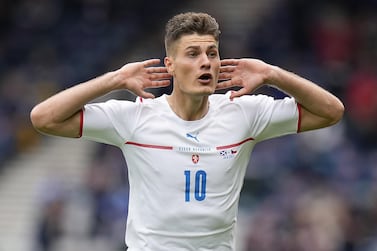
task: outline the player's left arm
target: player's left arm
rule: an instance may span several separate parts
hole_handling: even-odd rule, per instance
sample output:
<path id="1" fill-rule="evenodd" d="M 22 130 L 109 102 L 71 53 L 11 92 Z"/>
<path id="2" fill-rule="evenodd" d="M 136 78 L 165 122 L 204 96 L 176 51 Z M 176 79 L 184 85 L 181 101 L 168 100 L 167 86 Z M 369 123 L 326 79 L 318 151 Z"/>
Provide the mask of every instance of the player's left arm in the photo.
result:
<path id="1" fill-rule="evenodd" d="M 222 61 L 222 66 L 220 70 L 219 80 L 223 80 L 218 85 L 218 89 L 227 88 L 233 86 L 239 86 L 242 88 L 232 93 L 231 98 L 233 98 L 248 94 L 265 84 L 269 84 L 274 86 L 293 97 L 301 105 L 301 115 L 300 132 L 322 128 L 335 124 L 342 118 L 344 111 L 343 103 L 335 96 L 318 85 L 309 80 L 276 66 L 271 65 L 256 59 L 228 59 Z"/>

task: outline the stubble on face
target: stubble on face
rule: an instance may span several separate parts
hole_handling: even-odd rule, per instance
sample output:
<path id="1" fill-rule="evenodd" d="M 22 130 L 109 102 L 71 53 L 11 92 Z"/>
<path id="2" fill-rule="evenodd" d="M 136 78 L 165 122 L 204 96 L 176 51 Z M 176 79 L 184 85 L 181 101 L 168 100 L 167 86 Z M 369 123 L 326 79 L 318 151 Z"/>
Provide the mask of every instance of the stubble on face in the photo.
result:
<path id="1" fill-rule="evenodd" d="M 188 94 L 207 95 L 214 93 L 217 83 L 220 65 L 220 61 L 218 47 L 218 43 L 212 35 L 204 35 L 192 34 L 183 36 L 172 45 L 168 58 L 165 62 L 169 71 L 173 74 L 175 88 L 179 88 L 183 92 Z"/>

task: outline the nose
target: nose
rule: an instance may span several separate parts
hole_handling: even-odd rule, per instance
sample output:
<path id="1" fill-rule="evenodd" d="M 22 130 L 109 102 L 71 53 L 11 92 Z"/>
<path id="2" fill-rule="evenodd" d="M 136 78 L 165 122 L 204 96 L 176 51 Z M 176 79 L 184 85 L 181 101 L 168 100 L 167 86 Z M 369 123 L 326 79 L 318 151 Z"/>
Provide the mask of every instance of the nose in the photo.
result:
<path id="1" fill-rule="evenodd" d="M 207 54 L 203 53 L 201 59 L 201 68 L 205 69 L 209 69 L 211 66 L 211 64 L 209 58 Z"/>

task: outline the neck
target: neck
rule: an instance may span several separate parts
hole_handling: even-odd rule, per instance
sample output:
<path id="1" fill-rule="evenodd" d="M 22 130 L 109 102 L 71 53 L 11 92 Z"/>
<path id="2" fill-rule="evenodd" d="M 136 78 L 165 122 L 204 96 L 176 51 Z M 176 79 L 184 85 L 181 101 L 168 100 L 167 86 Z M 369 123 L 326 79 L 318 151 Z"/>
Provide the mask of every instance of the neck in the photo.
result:
<path id="1" fill-rule="evenodd" d="M 198 120 L 202 118 L 207 114 L 209 109 L 209 105 L 208 96 L 194 97 L 184 98 L 186 97 L 179 97 L 173 93 L 172 95 L 168 96 L 168 98 L 167 99 L 171 109 L 175 112 L 174 113 L 182 119 L 187 121 L 191 121 Z"/>

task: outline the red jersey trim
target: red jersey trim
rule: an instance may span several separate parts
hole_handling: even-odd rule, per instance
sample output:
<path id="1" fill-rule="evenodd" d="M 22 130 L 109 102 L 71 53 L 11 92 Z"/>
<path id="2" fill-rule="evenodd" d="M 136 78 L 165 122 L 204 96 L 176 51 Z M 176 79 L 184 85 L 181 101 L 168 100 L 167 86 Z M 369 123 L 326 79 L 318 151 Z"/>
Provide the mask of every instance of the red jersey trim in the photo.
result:
<path id="1" fill-rule="evenodd" d="M 78 138 L 81 138 L 83 133 L 83 126 L 84 120 L 83 122 L 84 118 L 84 110 L 83 107 L 80 111 L 80 125 Z"/>
<path id="2" fill-rule="evenodd" d="M 167 150 L 174 150 L 174 147 L 172 146 L 154 145 L 150 144 L 146 144 L 129 141 L 128 141 L 124 144 L 132 145 L 145 148 L 149 148 Z M 250 137 L 240 142 L 233 144 L 221 146 L 216 147 L 215 149 L 218 150 L 222 150 L 239 146 L 249 141 L 251 141 L 255 139 Z"/>
<path id="3" fill-rule="evenodd" d="M 297 103 L 298 115 L 297 131 L 297 133 L 300 133 L 301 132 L 301 128 L 302 114 L 302 107 L 300 103 Z"/>
<path id="4" fill-rule="evenodd" d="M 158 149 L 169 150 L 173 150 L 173 147 L 171 146 L 154 145 L 150 144 L 145 144 L 134 142 L 129 141 L 124 144 L 139 146 L 139 147 L 150 148 Z"/>
<path id="5" fill-rule="evenodd" d="M 248 138 L 240 142 L 233 144 L 222 146 L 220 146 L 216 147 L 216 150 L 222 150 L 235 147 L 239 146 L 249 141 L 251 141 L 255 139 L 251 137 L 249 138 Z"/>

